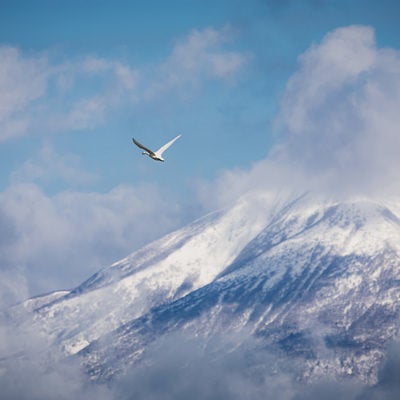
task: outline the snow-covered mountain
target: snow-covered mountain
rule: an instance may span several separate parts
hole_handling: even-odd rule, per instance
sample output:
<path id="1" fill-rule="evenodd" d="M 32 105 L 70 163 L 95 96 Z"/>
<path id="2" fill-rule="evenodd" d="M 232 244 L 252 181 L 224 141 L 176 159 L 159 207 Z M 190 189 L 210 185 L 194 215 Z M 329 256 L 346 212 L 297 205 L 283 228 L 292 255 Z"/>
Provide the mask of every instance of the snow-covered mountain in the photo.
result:
<path id="1" fill-rule="evenodd" d="M 387 344 L 398 336 L 400 305 L 400 204 L 358 198 L 344 201 L 317 200 L 308 194 L 286 200 L 263 192 L 244 197 L 232 208 L 211 214 L 147 246 L 96 274 L 72 291 L 55 293 L 29 300 L 12 311 L 15 321 L 31 324 L 48 338 L 53 353 L 58 357 L 77 356 L 94 379 L 107 380 L 141 360 L 147 347 L 161 337 L 176 332 L 182 332 L 209 340 L 218 335 L 239 333 L 242 342 L 248 337 L 255 338 L 259 346 L 284 354 L 298 364 L 301 378 L 309 381 L 322 376 L 353 377 L 371 383 L 377 380 L 377 370 Z"/>

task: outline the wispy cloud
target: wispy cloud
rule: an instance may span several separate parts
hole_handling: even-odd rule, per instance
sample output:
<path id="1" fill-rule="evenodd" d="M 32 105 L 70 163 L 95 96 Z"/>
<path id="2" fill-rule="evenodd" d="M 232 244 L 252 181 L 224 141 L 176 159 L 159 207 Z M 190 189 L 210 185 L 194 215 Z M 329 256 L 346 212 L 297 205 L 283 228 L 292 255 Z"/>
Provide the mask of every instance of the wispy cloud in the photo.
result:
<path id="1" fill-rule="evenodd" d="M 90 56 L 74 62 L 70 62 L 51 66 L 53 74 L 51 83 L 54 93 L 49 93 L 43 98 L 44 108 L 48 113 L 41 118 L 41 124 L 44 129 L 53 132 L 75 131 L 95 128 L 102 125 L 111 111 L 135 95 L 139 81 L 139 72 L 130 66 L 119 61 Z"/>
<path id="2" fill-rule="evenodd" d="M 197 87 L 203 82 L 209 80 L 215 80 L 232 81 L 240 70 L 244 67 L 249 60 L 249 55 L 236 51 L 225 50 L 224 45 L 232 39 L 233 32 L 228 28 L 217 30 L 213 28 L 208 28 L 201 31 L 197 30 L 192 31 L 188 36 L 178 41 L 168 58 L 160 65 L 155 68 L 155 76 L 153 81 L 145 91 L 145 96 L 148 100 L 153 97 L 162 95 L 173 90 L 185 90 Z"/>
<path id="3" fill-rule="evenodd" d="M 207 28 L 201 31 L 196 30 L 179 40 L 168 56 L 157 65 L 147 66 L 132 66 L 123 61 L 93 56 L 82 56 L 78 61 L 56 61 L 50 52 L 38 54 L 24 52 L 14 47 L 0 47 L 0 141 L 14 138 L 33 132 L 58 132 L 91 129 L 103 124 L 109 114 L 110 110 L 125 104 L 134 105 L 174 91 L 190 92 L 208 80 L 220 80 L 231 83 L 248 60 L 248 56 L 239 52 L 227 50 L 223 47 L 232 39 L 232 32 L 227 28 L 220 29 Z"/>
<path id="4" fill-rule="evenodd" d="M 23 55 L 17 48 L 2 46 L 0 49 L 0 141 L 24 134 L 30 122 L 30 116 L 26 112 L 28 106 L 30 106 L 45 94 L 47 87 L 48 74 L 47 61 L 46 57 L 42 56 L 33 57 Z"/>
<path id="5" fill-rule="evenodd" d="M 73 154 L 61 154 L 56 151 L 53 146 L 48 143 L 43 145 L 38 154 L 34 157 L 27 160 L 17 169 L 11 175 L 11 183 L 29 183 L 36 182 L 44 186 L 49 183 L 62 181 L 66 183 L 71 187 L 75 187 L 86 186 L 97 181 L 98 177 L 94 174 L 85 171 L 81 165 L 81 161 L 79 157 Z"/>
<path id="6" fill-rule="evenodd" d="M 29 133 L 41 131 L 49 132 L 88 129 L 103 123 L 109 108 L 115 107 L 124 96 L 135 91 L 138 78 L 137 72 L 122 62 L 92 57 L 86 57 L 75 62 L 58 62 L 51 59 L 51 54 L 26 54 L 15 47 L 0 47 L 0 141 L 15 138 Z M 92 82 L 92 89 L 87 81 Z"/>

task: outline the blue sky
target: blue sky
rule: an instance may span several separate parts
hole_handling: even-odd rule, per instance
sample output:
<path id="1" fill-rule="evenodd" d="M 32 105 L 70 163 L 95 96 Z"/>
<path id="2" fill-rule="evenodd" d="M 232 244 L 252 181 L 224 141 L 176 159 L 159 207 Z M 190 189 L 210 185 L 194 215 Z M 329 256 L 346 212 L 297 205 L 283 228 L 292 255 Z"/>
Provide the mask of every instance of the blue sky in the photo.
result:
<path id="1" fill-rule="evenodd" d="M 58 153 L 72 153 L 79 157 L 80 167 L 98 177 L 89 185 L 85 185 L 84 190 L 108 191 L 117 184 L 151 180 L 170 185 L 168 176 L 159 176 L 160 166 L 146 166 L 131 146 L 130 137 L 135 135 L 149 145 L 158 146 L 180 131 L 184 135 L 176 150 L 181 157 L 173 157 L 174 165 L 162 167 L 174 169 L 170 175 L 184 185 L 194 178 L 212 178 L 219 169 L 246 165 L 265 156 L 273 140 L 271 125 L 287 80 L 296 67 L 297 57 L 312 43 L 319 40 L 331 29 L 350 24 L 367 24 L 375 27 L 378 44 L 396 46 L 400 40 L 397 25 L 400 6 L 394 1 L 248 1 L 173 1 L 168 3 L 160 1 L 141 2 L 77 1 L 64 2 L 44 1 L 3 1 L 0 19 L 0 39 L 2 44 L 18 49 L 22 58 L 33 59 L 45 56 L 49 68 L 60 67 L 68 62 L 78 64 L 88 57 L 120 63 L 141 74 L 138 92 L 151 85 L 154 71 L 167 61 L 178 43 L 186 40 L 195 30 L 201 33 L 210 28 L 220 32 L 225 29 L 230 30 L 222 44 L 213 49 L 211 44 L 206 51 L 220 53 L 234 52 L 243 59 L 243 64 L 229 77 L 220 79 L 196 71 L 198 82 L 194 84 L 188 81 L 146 102 L 135 89 L 115 106 L 107 105 L 100 120 L 69 127 L 30 126 L 20 137 L 2 142 L 1 155 L 3 162 L 0 184 L 2 188 L 9 184 L 11 173 L 26 159 L 37 154 L 45 142 Z M 51 96 L 51 87 L 38 99 L 47 112 L 57 112 L 47 102 L 57 102 L 59 108 L 73 107 L 73 103 L 104 94 L 113 75 L 96 77 L 80 76 L 67 97 L 58 92 Z M 43 187 L 49 193 L 70 188 L 68 183 L 54 179 Z M 138 171 L 141 167 L 150 168 L 149 177 Z M 247 142 L 248 151 L 243 151 L 243 139 Z M 36 106 L 33 100 L 24 109 Z M 204 158 L 197 155 L 207 155 L 207 163 Z M 51 77 L 44 83 L 49 86 Z"/>
<path id="2" fill-rule="evenodd" d="M 340 27 L 363 25 L 372 28 L 376 48 L 400 49 L 400 4 L 396 1 L 273 0 L 157 1 L 40 1 L 2 1 L 0 7 L 0 258 L 4 277 L 13 276 L 5 291 L 12 299 L 24 284 L 28 295 L 75 285 L 95 271 L 165 233 L 218 206 L 221 191 L 234 198 L 242 192 L 228 179 L 238 176 L 247 190 L 258 177 L 257 172 L 269 153 L 282 138 L 282 129 L 276 129 L 277 117 L 300 107 L 287 99 L 289 94 L 299 99 L 305 92 L 299 82 L 306 82 L 312 69 L 301 65 L 300 55 L 319 45 L 329 33 Z M 143 157 L 131 141 L 132 136 L 154 149 L 179 133 L 183 136 L 165 154 L 166 162 L 162 164 Z M 296 160 L 290 149 L 302 147 L 293 139 L 286 156 Z M 319 168 L 298 158 L 308 169 Z M 286 119 L 286 133 L 295 132 Z M 318 129 L 324 123 L 313 121 Z M 249 176 L 240 171 L 253 171 Z"/>

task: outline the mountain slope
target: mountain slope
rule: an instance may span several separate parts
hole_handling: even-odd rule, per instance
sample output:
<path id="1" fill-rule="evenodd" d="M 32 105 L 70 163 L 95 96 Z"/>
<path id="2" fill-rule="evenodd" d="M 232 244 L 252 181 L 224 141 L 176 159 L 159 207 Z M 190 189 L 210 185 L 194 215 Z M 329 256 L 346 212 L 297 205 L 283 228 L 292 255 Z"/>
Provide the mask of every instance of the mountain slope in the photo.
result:
<path id="1" fill-rule="evenodd" d="M 167 333 L 185 331 L 210 338 L 225 332 L 250 332 L 271 348 L 288 354 L 299 362 L 303 379 L 312 379 L 326 375 L 338 377 L 354 376 L 370 383 L 376 380 L 378 364 L 381 360 L 387 342 L 397 336 L 400 306 L 400 221 L 385 205 L 361 201 L 342 204 L 314 203 L 301 199 L 284 207 L 272 217 L 269 224 L 240 252 L 235 260 L 212 282 L 171 303 L 163 304 L 137 319 L 131 321 L 98 342 L 89 346 L 81 352 L 91 373 L 106 379 L 138 360 L 151 341 Z"/>
<path id="2" fill-rule="evenodd" d="M 146 313 L 152 308 L 164 303 L 173 301 L 213 281 L 236 256 L 247 242 L 256 236 L 266 223 L 270 211 L 266 206 L 270 201 L 268 196 L 256 196 L 239 202 L 231 209 L 226 212 L 216 212 L 184 228 L 172 233 L 149 245 L 94 275 L 75 289 L 61 295 L 55 294 L 32 299 L 25 303 L 23 309 L 33 311 L 34 325 L 38 330 L 43 330 L 60 352 L 60 356 L 75 354 L 94 340 L 117 328 L 123 324 Z"/>
<path id="3" fill-rule="evenodd" d="M 299 378 L 311 381 L 321 376 L 340 377 L 354 377 L 370 383 L 376 382 L 377 369 L 387 343 L 397 337 L 400 308 L 400 224 L 398 204 L 356 199 L 341 202 L 321 200 L 305 195 L 285 201 L 259 193 L 242 199 L 232 209 L 212 214 L 151 244 L 96 274 L 73 291 L 28 301 L 24 306 L 32 314 L 34 326 L 49 335 L 52 349 L 62 357 L 77 354 L 94 379 L 108 380 L 142 359 L 149 345 L 165 335 L 180 332 L 210 340 L 218 335 L 240 333 L 238 346 L 249 337 L 256 338 L 258 345 L 288 357 L 299 366 Z"/>

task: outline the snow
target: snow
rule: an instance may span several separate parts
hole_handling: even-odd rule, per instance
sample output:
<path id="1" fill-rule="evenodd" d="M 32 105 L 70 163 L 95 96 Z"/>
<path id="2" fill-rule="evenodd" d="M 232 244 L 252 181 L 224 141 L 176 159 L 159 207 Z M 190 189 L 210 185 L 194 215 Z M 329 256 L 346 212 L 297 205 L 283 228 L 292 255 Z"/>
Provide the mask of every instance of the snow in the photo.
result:
<path id="1" fill-rule="evenodd" d="M 35 323 L 56 341 L 60 343 L 66 354 L 74 354 L 94 340 L 117 328 L 121 325 L 144 314 L 153 307 L 178 298 L 211 282 L 230 264 L 245 245 L 260 232 L 265 225 L 268 217 L 268 208 L 262 208 L 263 197 L 257 196 L 253 198 L 242 199 L 236 206 L 224 213 L 215 213 L 187 227 L 177 231 L 114 264 L 83 284 L 76 294 L 74 292 L 58 301 L 36 303 Z"/>
<path id="2" fill-rule="evenodd" d="M 400 204 L 354 198 L 344 201 L 316 199 L 309 195 L 278 199 L 269 193 L 257 192 L 241 198 L 233 207 L 209 215 L 156 241 L 100 271 L 73 291 L 58 292 L 25 302 L 23 307 L 31 312 L 35 327 L 49 336 L 53 348 L 60 349 L 65 356 L 87 350 L 86 362 L 99 371 L 106 367 L 101 363 L 108 346 L 115 346 L 118 360 L 129 364 L 143 353 L 145 344 L 152 339 L 139 335 L 140 317 L 158 318 L 168 324 L 168 318 L 176 317 L 180 322 L 173 322 L 177 329 L 188 329 L 198 335 L 211 336 L 217 332 L 247 330 L 272 341 L 284 340 L 291 331 L 311 336 L 316 352 L 321 351 L 323 338 L 330 335 L 339 342 L 344 334 L 354 341 L 368 341 L 371 335 L 369 326 L 376 317 L 374 307 L 383 307 L 388 316 L 380 321 L 383 330 L 377 335 L 376 346 L 364 360 L 361 354 L 353 359 L 338 345 L 338 357 L 357 360 L 345 364 L 335 361 L 324 360 L 318 365 L 309 360 L 306 376 L 336 369 L 337 373 L 355 375 L 359 369 L 354 363 L 360 362 L 366 377 L 368 360 L 376 364 L 382 352 L 381 345 L 395 335 L 397 330 L 390 321 L 390 312 L 400 311 L 400 289 L 393 282 L 400 277 Z M 89 347 L 95 340 L 105 339 L 97 353 Z"/>
<path id="3" fill-rule="evenodd" d="M 61 290 L 34 297 L 27 300 L 20 304 L 13 306 L 11 311 L 16 319 L 18 314 L 22 318 L 26 317 L 26 313 L 30 313 L 39 308 L 45 305 L 56 301 L 64 297 L 70 293 L 69 291 L 65 290 Z"/>

